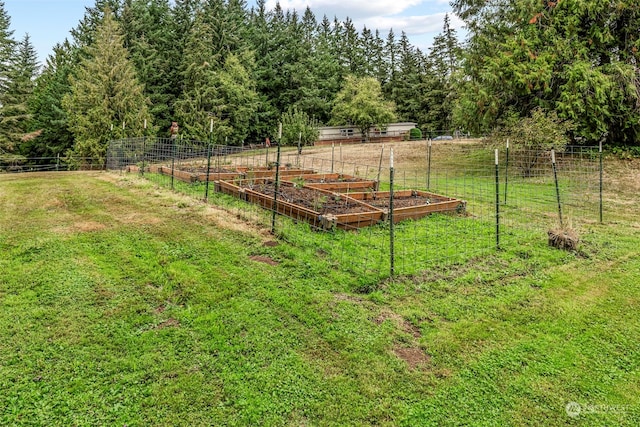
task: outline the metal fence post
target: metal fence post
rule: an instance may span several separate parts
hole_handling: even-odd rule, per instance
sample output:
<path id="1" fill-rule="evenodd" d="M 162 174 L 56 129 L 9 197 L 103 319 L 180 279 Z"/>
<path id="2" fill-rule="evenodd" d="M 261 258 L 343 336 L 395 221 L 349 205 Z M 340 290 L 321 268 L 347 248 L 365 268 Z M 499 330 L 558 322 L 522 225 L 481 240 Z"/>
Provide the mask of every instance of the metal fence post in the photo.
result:
<path id="1" fill-rule="evenodd" d="M 390 155 L 390 190 L 389 213 L 390 241 L 390 277 L 393 278 L 395 274 L 395 243 L 394 214 L 394 163 L 393 148 L 391 148 Z"/>
<path id="2" fill-rule="evenodd" d="M 495 198 L 496 202 L 495 205 L 496 227 L 496 249 L 500 249 L 500 208 L 499 210 L 500 202 L 499 179 L 499 153 L 498 149 L 495 149 Z"/>
<path id="3" fill-rule="evenodd" d="M 272 234 L 275 234 L 276 222 L 277 208 L 278 210 L 277 200 L 279 188 L 279 176 L 280 164 L 281 150 L 280 141 L 278 141 L 277 152 L 276 166 L 276 170 L 274 188 L 274 198 L 272 206 L 273 211 L 272 214 L 272 228 L 271 230 Z"/>
<path id="4" fill-rule="evenodd" d="M 601 138 L 599 145 L 599 220 L 602 225 L 603 222 L 603 143 Z"/>
<path id="5" fill-rule="evenodd" d="M 431 166 L 432 146 L 432 141 L 430 138 L 428 141 L 428 154 L 427 175 L 427 181 L 426 186 L 427 184 L 427 190 L 431 189 L 430 188 L 430 184 Z"/>
<path id="6" fill-rule="evenodd" d="M 171 159 L 172 157 L 171 170 L 171 189 L 174 190 L 174 182 L 175 160 L 176 152 L 177 146 L 176 148 L 177 142 L 177 138 L 172 140 L 172 154 Z"/>
<path id="7" fill-rule="evenodd" d="M 212 146 L 212 136 L 213 118 L 211 121 L 210 134 L 208 146 L 207 151 L 207 167 L 206 174 L 205 197 L 205 202 L 209 201 L 208 200 L 209 191 L 210 177 L 211 156 Z"/>
<path id="8" fill-rule="evenodd" d="M 561 203 L 559 186 L 557 174 L 556 160 L 555 155 L 555 150 L 551 149 L 551 155 L 552 165 L 554 177 L 556 193 L 560 226 L 562 228 L 564 227 L 563 222 Z"/>

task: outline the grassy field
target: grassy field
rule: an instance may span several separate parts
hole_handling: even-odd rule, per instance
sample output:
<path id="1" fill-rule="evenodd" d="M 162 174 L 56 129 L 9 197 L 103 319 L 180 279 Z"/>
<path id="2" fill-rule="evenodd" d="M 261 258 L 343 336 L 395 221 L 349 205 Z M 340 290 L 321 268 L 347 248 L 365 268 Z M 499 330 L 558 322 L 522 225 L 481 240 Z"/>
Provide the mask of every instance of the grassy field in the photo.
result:
<path id="1" fill-rule="evenodd" d="M 640 244 L 637 199 L 637 164 L 619 163 L 608 172 L 608 217 L 605 225 L 591 224 L 579 254 L 549 249 L 543 241 L 488 254 L 469 262 L 430 271 L 414 277 L 382 282 L 362 293 L 363 282 L 312 245 L 323 235 L 310 233 L 304 245 L 274 240 L 268 231 L 239 217 L 132 176 L 103 173 L 0 175 L 0 425 L 434 425 L 598 425 L 640 425 Z"/>

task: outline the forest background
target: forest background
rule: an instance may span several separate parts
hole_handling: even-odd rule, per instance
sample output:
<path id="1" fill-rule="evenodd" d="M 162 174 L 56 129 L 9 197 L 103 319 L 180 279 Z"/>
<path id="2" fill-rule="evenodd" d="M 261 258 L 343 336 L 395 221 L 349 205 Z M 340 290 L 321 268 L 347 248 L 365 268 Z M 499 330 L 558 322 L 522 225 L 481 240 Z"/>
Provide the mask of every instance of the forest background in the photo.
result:
<path id="1" fill-rule="evenodd" d="M 0 0 L 0 162 L 25 157 L 75 156 L 102 159 L 109 139 L 145 135 L 165 136 L 172 121 L 178 121 L 184 138 L 207 139 L 212 128 L 217 142 L 233 145 L 260 142 L 277 132 L 278 122 L 346 125 L 362 114 L 362 99 L 371 100 L 374 124 L 383 126 L 391 120 L 415 122 L 426 137 L 459 131 L 476 135 L 502 134 L 532 121 L 545 121 L 539 128 L 556 127 L 570 143 L 591 144 L 600 141 L 637 150 L 640 143 L 640 9 L 636 2 L 569 0 L 504 1 L 452 0 L 453 11 L 466 23 L 466 40 L 460 41 L 447 16 L 442 30 L 426 53 L 411 44 L 406 34 L 355 27 L 353 21 L 316 17 L 308 7 L 305 11 L 267 9 L 263 0 L 250 9 L 244 0 L 97 0 L 71 32 L 71 38 L 56 45 L 42 67 L 28 35 L 17 41 L 11 29 L 11 19 Z"/>

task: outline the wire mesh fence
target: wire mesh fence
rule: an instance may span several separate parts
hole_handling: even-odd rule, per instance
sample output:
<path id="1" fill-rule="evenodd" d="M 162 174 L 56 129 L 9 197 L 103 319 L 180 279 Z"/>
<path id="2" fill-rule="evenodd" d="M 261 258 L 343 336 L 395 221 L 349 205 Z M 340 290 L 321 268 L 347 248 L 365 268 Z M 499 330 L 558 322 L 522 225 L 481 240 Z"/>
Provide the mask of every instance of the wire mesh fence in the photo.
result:
<path id="1" fill-rule="evenodd" d="M 4 161 L 0 157 L 0 173 L 16 173 L 39 172 L 66 171 L 91 170 L 100 170 L 104 167 L 93 158 L 76 157 L 70 158 L 65 156 L 47 157 L 27 157 L 17 156 L 9 161 Z"/>
<path id="2" fill-rule="evenodd" d="M 601 220 L 603 206 L 601 194 L 602 152 L 596 147 L 568 147 L 561 152 L 524 150 L 514 146 L 497 148 L 478 143 L 399 142 L 388 146 L 361 144 L 345 147 L 305 147 L 304 151 L 277 147 L 233 147 L 176 139 L 138 138 L 112 141 L 107 156 L 107 169 L 140 174 L 157 184 L 208 202 L 226 210 L 229 214 L 269 229 L 280 238 L 334 262 L 337 267 L 351 272 L 366 282 L 395 275 L 412 275 L 478 259 L 501 248 L 523 247 L 545 239 L 549 229 L 563 226 L 576 228 Z M 390 162 L 392 149 L 395 163 Z"/>

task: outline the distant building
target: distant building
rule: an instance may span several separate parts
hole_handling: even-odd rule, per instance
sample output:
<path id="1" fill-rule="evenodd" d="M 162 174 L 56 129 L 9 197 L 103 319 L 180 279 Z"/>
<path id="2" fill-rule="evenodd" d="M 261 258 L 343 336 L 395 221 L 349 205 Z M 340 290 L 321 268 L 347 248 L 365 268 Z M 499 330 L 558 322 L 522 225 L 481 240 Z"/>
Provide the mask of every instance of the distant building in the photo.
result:
<path id="1" fill-rule="evenodd" d="M 356 126 L 341 126 L 319 127 L 319 138 L 315 145 L 325 145 L 333 143 L 361 143 L 363 139 L 361 132 Z M 399 141 L 403 140 L 410 130 L 416 127 L 417 123 L 407 122 L 400 123 L 391 123 L 383 130 L 378 128 L 372 127 L 369 134 L 370 142 L 378 142 Z"/>

